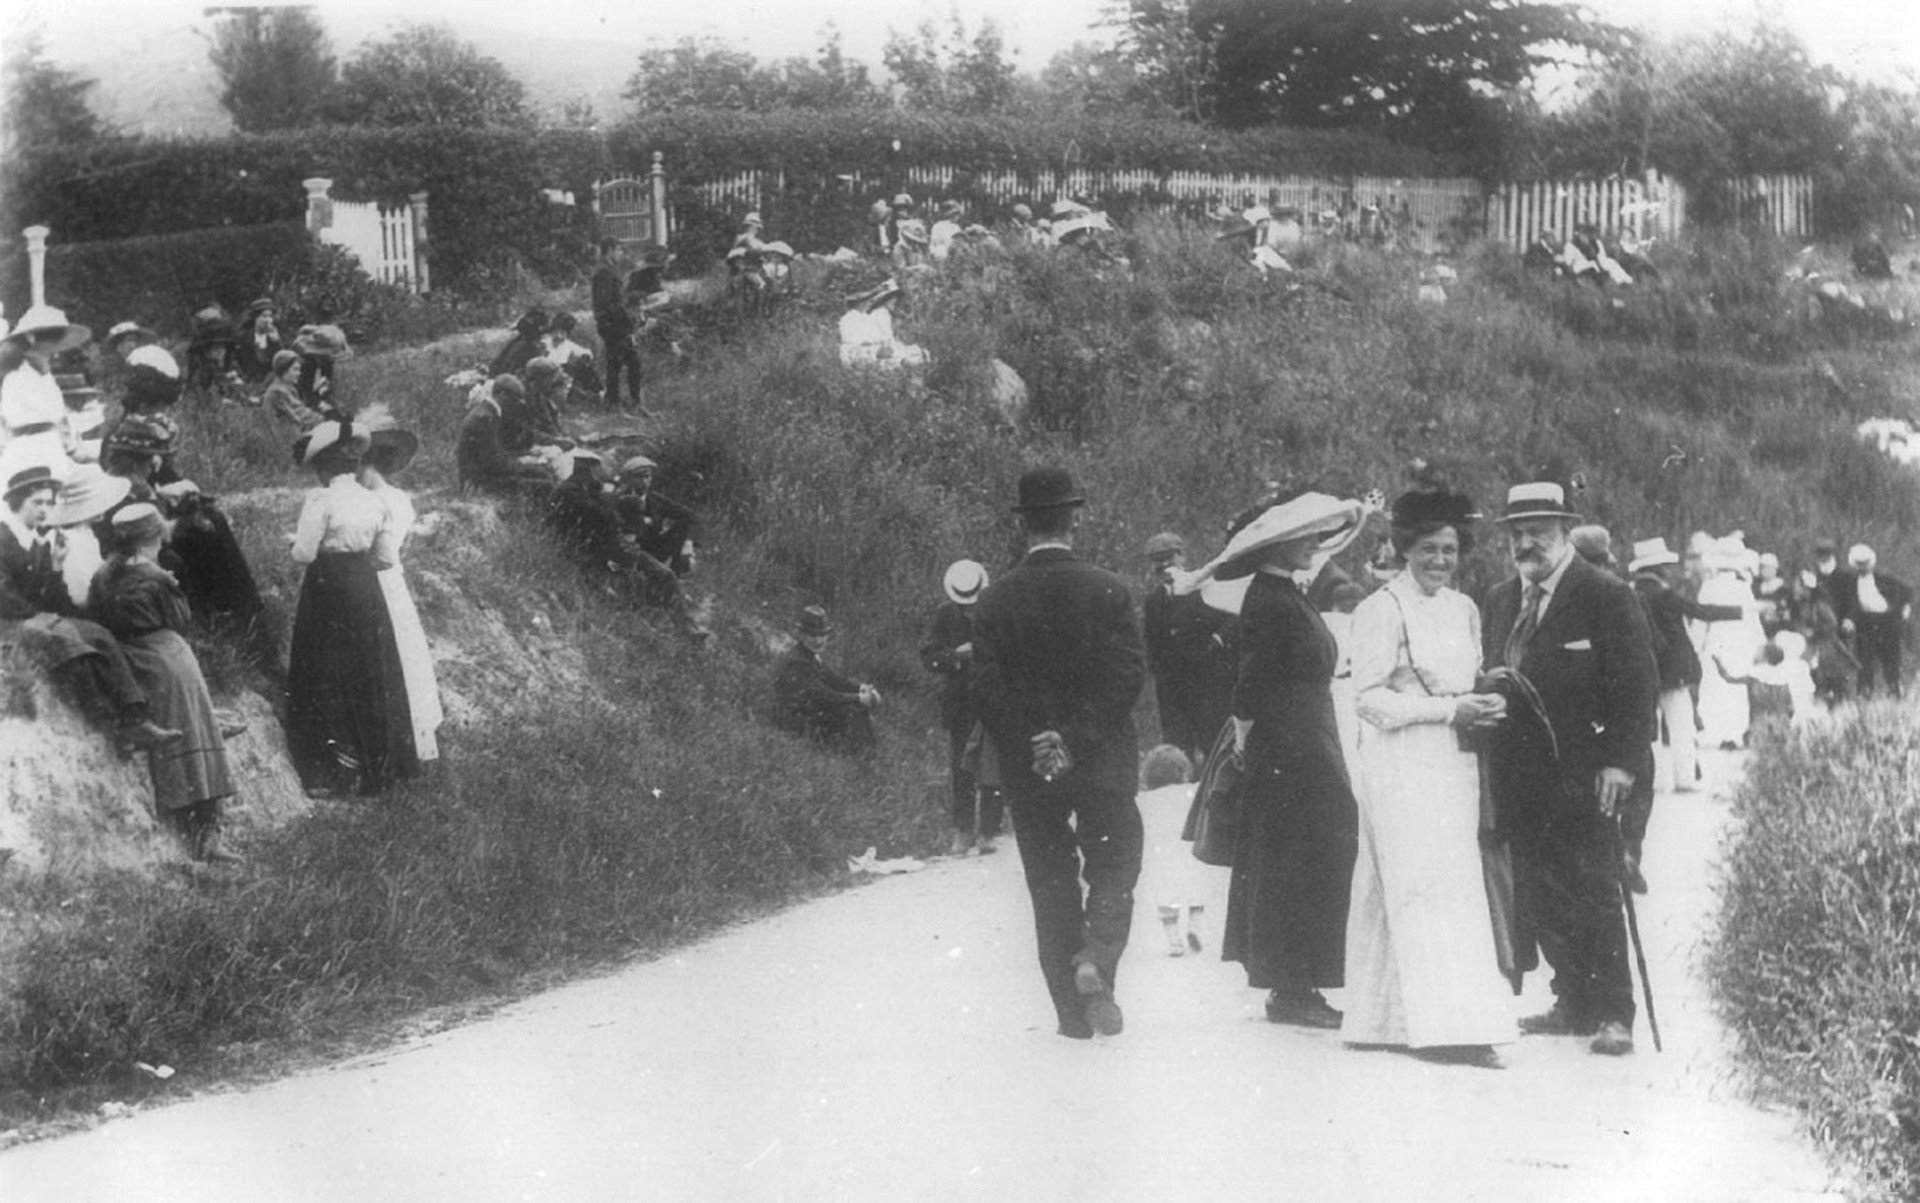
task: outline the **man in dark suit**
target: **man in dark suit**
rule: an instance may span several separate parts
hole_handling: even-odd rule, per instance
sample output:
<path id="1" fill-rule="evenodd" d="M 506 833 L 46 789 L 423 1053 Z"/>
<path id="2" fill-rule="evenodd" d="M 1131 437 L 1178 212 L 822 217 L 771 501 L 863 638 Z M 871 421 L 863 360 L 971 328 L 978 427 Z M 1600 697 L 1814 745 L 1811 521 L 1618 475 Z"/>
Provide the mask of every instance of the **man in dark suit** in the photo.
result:
<path id="1" fill-rule="evenodd" d="M 813 605 L 802 610 L 792 644 L 776 665 L 773 691 L 777 722 L 784 729 L 813 740 L 833 750 L 854 755 L 870 755 L 876 742 L 870 713 L 881 704 L 881 696 L 872 685 L 856 682 L 827 666 L 821 656 L 834 629 L 824 609 Z"/>
<path id="2" fill-rule="evenodd" d="M 1198 769 L 1230 714 L 1236 667 L 1232 639 L 1236 618 L 1209 606 L 1198 592 L 1176 595 L 1171 590 L 1172 573 L 1185 568 L 1183 540 L 1171 531 L 1154 535 L 1145 547 L 1152 577 L 1142 607 L 1146 661 L 1153 678 L 1163 741 L 1181 749 Z"/>
<path id="3" fill-rule="evenodd" d="M 1623 865 L 1619 817 L 1653 737 L 1658 685 L 1649 626 L 1630 586 L 1575 556 L 1568 533 L 1579 517 L 1568 508 L 1565 485 L 1541 480 L 1512 487 L 1504 518 L 1518 575 L 1493 588 L 1485 604 L 1483 661 L 1531 684 L 1538 708 L 1510 683 L 1509 718 L 1493 739 L 1488 769 L 1501 829 L 1512 842 L 1516 884 L 1515 958 L 1520 969 L 1536 967 L 1535 947 L 1554 970 L 1552 1010 L 1521 1022 L 1523 1032 L 1589 1034 L 1596 1054 L 1631 1053 L 1635 1009 L 1619 883 Z"/>
<path id="4" fill-rule="evenodd" d="M 973 608 L 990 580 L 984 567 L 974 560 L 962 559 L 949 566 L 942 581 L 946 599 L 934 612 L 919 649 L 922 666 L 941 678 L 941 718 L 949 735 L 952 835 L 950 854 L 958 856 L 977 849 L 982 855 L 994 852 L 1002 827 L 1005 806 L 995 773 L 979 774 L 967 755 L 977 721 L 970 682 L 974 659 Z"/>
<path id="5" fill-rule="evenodd" d="M 989 587 L 975 607 L 975 701 L 981 720 L 995 745 L 1034 910 L 1040 963 L 1063 1036 L 1118 1035 L 1124 1020 L 1113 995 L 1119 960 L 1127 943 L 1143 846 L 1142 820 L 1135 799 L 1137 750 L 1130 712 L 1146 679 L 1141 636 L 1131 596 L 1120 577 L 1076 559 L 1070 546 L 1083 496 L 1063 469 L 1044 467 L 1028 471 L 1019 481 L 1017 506 L 1030 549 L 1019 564 Z"/>
<path id="6" fill-rule="evenodd" d="M 1842 618 L 1851 621 L 1860 668 L 1858 688 L 1861 697 L 1874 693 L 1876 675 L 1893 698 L 1901 696 L 1902 636 L 1912 611 L 1912 590 L 1904 583 L 1877 571 L 1877 556 L 1871 547 L 1860 543 L 1849 550 L 1848 561 L 1851 572 L 1849 605 Z"/>
<path id="7" fill-rule="evenodd" d="M 1680 557 L 1667 547 L 1664 537 L 1635 542 L 1629 568 L 1633 586 L 1653 631 L 1659 690 L 1659 709 L 1670 754 L 1670 788 L 1677 793 L 1697 790 L 1697 713 L 1694 693 L 1702 680 L 1702 666 L 1687 629 L 1686 622 L 1738 621 L 1744 613 L 1739 606 L 1706 605 L 1687 596 L 1680 588 Z"/>

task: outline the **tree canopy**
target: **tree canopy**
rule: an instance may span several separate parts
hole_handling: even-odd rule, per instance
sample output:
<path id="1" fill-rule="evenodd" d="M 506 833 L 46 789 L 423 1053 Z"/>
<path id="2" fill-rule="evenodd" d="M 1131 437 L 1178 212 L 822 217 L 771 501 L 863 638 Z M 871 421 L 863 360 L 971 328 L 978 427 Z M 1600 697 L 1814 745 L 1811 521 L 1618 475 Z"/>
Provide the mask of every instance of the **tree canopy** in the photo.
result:
<path id="1" fill-rule="evenodd" d="M 788 108 L 835 109 L 877 104 L 884 98 L 872 82 L 867 66 L 846 56 L 840 32 L 829 24 L 816 58 L 793 57 L 772 65 L 763 64 L 749 52 L 713 38 L 685 38 L 670 47 L 650 49 L 641 54 L 623 95 L 632 101 L 640 114 L 657 114 L 689 109 L 767 112 Z"/>
<path id="2" fill-rule="evenodd" d="M 326 29 L 308 6 L 277 8 L 235 7 L 208 10 L 217 19 L 209 54 L 221 84 L 220 101 L 240 131 L 250 133 L 297 127 L 318 121 L 336 83 L 337 67 Z"/>
<path id="3" fill-rule="evenodd" d="M 1015 97 L 1016 68 L 1008 58 L 1003 37 L 996 23 L 987 18 L 971 33 L 957 14 L 953 15 L 944 33 L 931 22 L 922 22 L 911 35 L 892 30 L 883 50 L 883 61 L 901 91 L 903 101 L 910 108 L 980 114 L 1003 108 Z"/>
<path id="4" fill-rule="evenodd" d="M 97 82 L 54 64 L 45 58 L 43 35 L 38 31 L 29 31 L 12 41 L 0 66 L 4 78 L 5 122 L 5 154 L 46 146 L 68 146 L 96 139 L 110 132 L 86 99 Z"/>
<path id="5" fill-rule="evenodd" d="M 439 25 L 408 25 L 386 40 L 364 44 L 342 69 L 338 85 L 327 107 L 330 120 L 353 124 L 529 127 L 533 122 L 523 84 L 505 66 Z"/>

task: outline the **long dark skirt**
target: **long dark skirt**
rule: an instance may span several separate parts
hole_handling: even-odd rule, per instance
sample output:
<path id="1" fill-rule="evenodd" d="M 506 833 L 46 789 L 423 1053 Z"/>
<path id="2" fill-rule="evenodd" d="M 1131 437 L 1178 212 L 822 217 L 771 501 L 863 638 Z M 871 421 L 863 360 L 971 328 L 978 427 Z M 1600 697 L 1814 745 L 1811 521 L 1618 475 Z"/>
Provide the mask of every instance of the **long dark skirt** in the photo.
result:
<path id="1" fill-rule="evenodd" d="M 379 793 L 394 779 L 412 776 L 417 770 L 403 670 L 394 633 L 373 560 L 366 553 L 322 553 L 306 570 L 293 628 L 288 681 L 288 746 L 295 767 L 306 788 L 355 788 L 362 794 Z"/>
<path id="2" fill-rule="evenodd" d="M 156 809 L 160 814 L 233 795 L 235 791 L 219 723 L 195 654 L 183 636 L 167 628 L 138 634 L 123 641 L 124 652 L 136 678 L 147 695 L 153 720 L 159 725 L 183 732 L 182 739 L 148 753 Z"/>
<path id="3" fill-rule="evenodd" d="M 1249 736 L 1249 770 L 1236 858 L 1230 881 L 1222 959 L 1244 964 L 1251 988 L 1295 990 L 1343 985 L 1345 934 L 1357 838 L 1357 812 L 1336 727 L 1332 699 L 1325 685 L 1300 685 L 1288 692 L 1286 730 L 1262 732 L 1257 724 Z"/>
<path id="4" fill-rule="evenodd" d="M 210 505 L 197 504 L 180 512 L 169 545 L 180 561 L 179 582 L 195 614 L 206 616 L 229 616 L 242 619 L 251 618 L 263 609 L 257 584 L 226 516 Z"/>

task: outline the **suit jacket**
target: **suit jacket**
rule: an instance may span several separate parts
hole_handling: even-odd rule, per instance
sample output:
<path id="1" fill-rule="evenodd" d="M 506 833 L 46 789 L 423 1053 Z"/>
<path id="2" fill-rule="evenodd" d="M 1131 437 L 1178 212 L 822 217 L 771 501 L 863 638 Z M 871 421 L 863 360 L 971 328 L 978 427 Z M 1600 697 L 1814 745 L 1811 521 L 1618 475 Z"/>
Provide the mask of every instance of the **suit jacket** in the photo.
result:
<path id="1" fill-rule="evenodd" d="M 1658 577 L 1642 573 L 1634 577 L 1633 584 L 1652 628 L 1659 682 L 1662 691 L 1697 685 L 1702 679 L 1702 666 L 1686 628 L 1688 618 L 1705 622 L 1738 620 L 1744 615 L 1740 607 L 1705 605 L 1685 596 Z"/>
<path id="2" fill-rule="evenodd" d="M 1898 630 L 1904 625 L 1904 616 L 1912 601 L 1912 590 L 1904 583 L 1875 570 L 1873 577 L 1876 586 L 1888 605 L 1887 612 L 1880 614 L 1869 614 L 1860 607 L 1858 599 L 1858 574 L 1854 575 L 1849 583 L 1850 616 L 1857 625 L 1882 625 Z"/>
<path id="3" fill-rule="evenodd" d="M 1145 680 L 1144 652 L 1131 594 L 1119 576 L 1081 561 L 1063 547 L 1032 550 L 1017 566 L 992 584 L 974 606 L 975 658 L 974 700 L 981 719 L 999 749 L 1005 785 L 1016 790 L 1039 788 L 1039 779 L 1031 771 L 1029 748 L 1032 736 L 1049 729 L 1061 733 L 1074 766 L 1062 781 L 1132 794 L 1137 778 L 1137 750 L 1131 713 Z"/>
<path id="4" fill-rule="evenodd" d="M 1594 784 L 1597 771 L 1606 766 L 1637 773 L 1655 735 L 1659 682 L 1646 615 L 1628 584 L 1574 556 L 1529 641 L 1520 670 L 1538 692 L 1559 747 L 1558 783 L 1546 770 L 1554 760 L 1546 732 L 1517 699 L 1510 699 L 1510 716 L 1492 742 L 1490 772 L 1503 823 L 1567 808 L 1585 809 L 1595 804 Z M 1519 611 L 1523 582 L 1516 576 L 1492 589 L 1484 604 L 1483 663 L 1491 667 L 1504 663 L 1505 646 Z"/>
<path id="5" fill-rule="evenodd" d="M 46 543 L 37 541 L 30 547 L 23 547 L 10 527 L 0 524 L 0 620 L 21 621 L 42 613 L 71 617 L 79 614 L 66 590 L 60 571 L 53 566 L 51 549 Z"/>
<path id="6" fill-rule="evenodd" d="M 860 701 L 860 685 L 828 667 L 804 645 L 796 642 L 782 656 L 775 667 L 774 696 L 779 724 L 788 731 L 831 742 L 840 739 L 867 711 Z"/>
<path id="7" fill-rule="evenodd" d="M 974 720 L 970 683 L 972 660 L 960 656 L 956 649 L 974 641 L 972 609 L 949 600 L 941 603 L 933 615 L 919 649 L 922 666 L 942 678 L 941 709 L 943 725 L 950 731 L 971 730 Z"/>

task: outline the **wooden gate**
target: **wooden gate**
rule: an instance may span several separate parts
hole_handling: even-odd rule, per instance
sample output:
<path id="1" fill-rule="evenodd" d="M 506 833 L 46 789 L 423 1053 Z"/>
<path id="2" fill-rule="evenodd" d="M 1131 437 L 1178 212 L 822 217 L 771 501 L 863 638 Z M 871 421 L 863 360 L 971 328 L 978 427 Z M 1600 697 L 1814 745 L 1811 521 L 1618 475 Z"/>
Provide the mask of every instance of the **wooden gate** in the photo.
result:
<path id="1" fill-rule="evenodd" d="M 594 192 L 600 239 L 615 238 L 628 248 L 652 245 L 655 241 L 648 183 L 632 178 L 620 178 L 600 184 Z"/>

